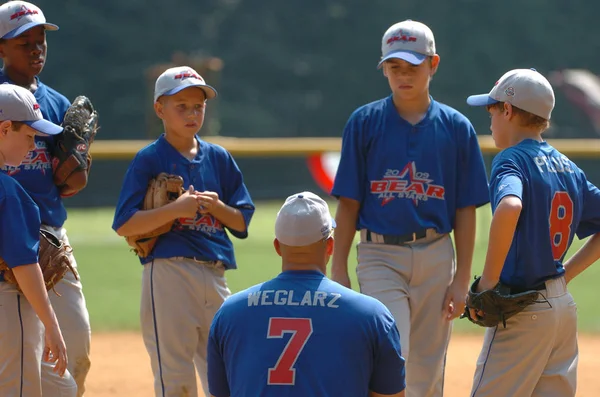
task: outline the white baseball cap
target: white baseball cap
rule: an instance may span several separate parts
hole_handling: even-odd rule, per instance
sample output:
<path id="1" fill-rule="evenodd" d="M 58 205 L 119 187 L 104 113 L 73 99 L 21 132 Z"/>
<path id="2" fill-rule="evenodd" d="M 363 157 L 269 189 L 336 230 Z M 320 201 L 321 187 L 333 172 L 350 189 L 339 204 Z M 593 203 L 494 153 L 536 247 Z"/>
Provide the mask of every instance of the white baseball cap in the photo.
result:
<path id="1" fill-rule="evenodd" d="M 36 26 L 43 25 L 46 30 L 59 30 L 58 26 L 47 22 L 41 9 L 33 4 L 23 1 L 10 1 L 0 6 L 0 39 L 11 39 L 20 35 L 24 32 Z"/>
<path id="2" fill-rule="evenodd" d="M 159 76 L 155 84 L 154 101 L 156 102 L 159 97 L 164 95 L 168 96 L 173 95 L 189 87 L 197 87 L 203 90 L 207 99 L 214 99 L 217 95 L 217 91 L 212 87 L 206 84 L 203 78 L 193 69 L 187 66 L 181 66 L 168 69 Z"/>
<path id="3" fill-rule="evenodd" d="M 555 104 L 555 96 L 551 85 L 545 77 L 534 69 L 514 69 L 504 74 L 496 83 L 488 94 L 472 95 L 467 98 L 467 103 L 472 106 L 485 106 L 500 102 L 507 102 L 518 108 L 548 120 L 551 118 L 551 114 Z"/>
<path id="4" fill-rule="evenodd" d="M 379 68 L 386 60 L 393 58 L 401 59 L 415 65 L 421 64 L 428 56 L 432 56 L 436 54 L 435 42 L 433 33 L 429 27 L 422 23 L 411 20 L 405 20 L 391 26 L 383 35 L 381 48 L 382 54 L 382 58 L 378 65 Z"/>
<path id="5" fill-rule="evenodd" d="M 332 231 L 336 226 L 335 222 L 331 216 L 329 210 L 327 203 L 321 198 L 313 193 L 305 191 L 288 197 L 277 215 L 275 223 L 275 236 L 277 240 L 286 245 L 291 246 L 307 246 L 329 237 Z"/>
<path id="6" fill-rule="evenodd" d="M 33 94 L 28 90 L 22 87 L 7 83 L 0 84 L 0 121 L 4 121 L 8 120 L 12 121 L 23 122 L 40 133 L 46 135 L 55 135 L 62 132 L 63 128 L 49 121 L 45 120 Z"/>

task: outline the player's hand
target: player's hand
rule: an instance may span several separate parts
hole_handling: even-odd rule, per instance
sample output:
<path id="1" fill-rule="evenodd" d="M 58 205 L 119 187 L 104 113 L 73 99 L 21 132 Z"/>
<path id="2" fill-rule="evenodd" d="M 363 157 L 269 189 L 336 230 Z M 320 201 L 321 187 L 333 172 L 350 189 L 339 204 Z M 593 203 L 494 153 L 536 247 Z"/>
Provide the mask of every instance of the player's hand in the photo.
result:
<path id="1" fill-rule="evenodd" d="M 195 218 L 197 213 L 199 209 L 199 204 L 196 198 L 197 191 L 196 193 L 193 186 L 194 185 L 190 185 L 187 191 L 180 196 L 174 203 L 179 218 Z"/>
<path id="2" fill-rule="evenodd" d="M 337 272 L 332 269 L 332 274 L 331 279 L 336 282 L 343 286 L 348 288 L 352 288 L 351 286 L 351 282 L 347 271 L 345 272 Z"/>
<path id="3" fill-rule="evenodd" d="M 217 193 L 210 191 L 206 191 L 202 192 L 196 192 L 196 198 L 200 207 L 200 213 L 204 214 L 213 212 L 218 206 L 222 204 Z"/>
<path id="4" fill-rule="evenodd" d="M 66 371 L 68 362 L 66 346 L 62 335 L 58 325 L 50 327 L 46 327 L 45 332 L 45 345 L 42 359 L 46 362 L 55 363 L 53 371 L 62 377 Z"/>
<path id="5" fill-rule="evenodd" d="M 464 312 L 465 308 L 469 285 L 469 280 L 463 280 L 455 277 L 455 279 L 447 289 L 443 305 L 443 315 L 446 320 L 450 321 L 460 316 Z"/>

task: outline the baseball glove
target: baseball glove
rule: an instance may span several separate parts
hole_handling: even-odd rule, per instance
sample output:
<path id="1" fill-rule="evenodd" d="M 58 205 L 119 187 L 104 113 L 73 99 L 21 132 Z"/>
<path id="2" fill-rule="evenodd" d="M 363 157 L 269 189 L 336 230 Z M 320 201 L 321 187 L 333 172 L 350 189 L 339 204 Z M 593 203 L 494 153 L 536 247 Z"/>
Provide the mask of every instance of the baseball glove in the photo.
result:
<path id="1" fill-rule="evenodd" d="M 67 110 L 65 114 L 63 124 L 64 131 L 56 137 L 54 146 L 51 150 L 54 184 L 58 187 L 62 197 L 72 196 L 84 188 L 87 183 L 92 160 L 89 149 L 94 139 L 98 129 L 98 115 L 89 99 L 84 96 L 78 96 Z"/>
<path id="2" fill-rule="evenodd" d="M 481 277 L 476 277 L 469 290 L 466 302 L 465 310 L 460 318 L 467 318 L 473 323 L 483 327 L 494 327 L 501 323 L 506 329 L 506 320 L 522 311 L 528 306 L 536 302 L 540 293 L 534 290 L 524 292 L 516 294 L 510 294 L 510 288 L 499 283 L 495 288 L 479 292 L 475 292 L 480 281 Z M 469 309 L 471 308 L 476 312 L 480 311 L 484 312 L 482 316 L 476 314 L 476 318 L 472 318 Z"/>
<path id="3" fill-rule="evenodd" d="M 183 187 L 183 178 L 178 175 L 172 175 L 165 173 L 161 173 L 155 178 L 150 180 L 143 204 L 142 210 L 146 210 L 159 208 L 176 200 L 184 192 Z M 136 254 L 143 258 L 149 256 L 153 249 L 160 235 L 164 234 L 170 231 L 175 220 L 173 220 L 150 232 L 141 235 L 127 236 L 126 240 Z"/>
<path id="4" fill-rule="evenodd" d="M 56 295 L 60 296 L 53 287 L 63 278 L 67 271 L 71 271 L 78 280 L 78 274 L 72 266 L 69 255 L 72 251 L 71 247 L 65 244 L 54 235 L 46 230 L 40 230 L 40 242 L 39 247 L 38 262 L 42 272 L 44 281 L 47 291 L 53 290 Z M 0 271 L 4 271 L 4 278 L 6 282 L 14 284 L 19 292 L 22 292 L 17 280 L 13 272 L 4 261 L 0 259 Z"/>

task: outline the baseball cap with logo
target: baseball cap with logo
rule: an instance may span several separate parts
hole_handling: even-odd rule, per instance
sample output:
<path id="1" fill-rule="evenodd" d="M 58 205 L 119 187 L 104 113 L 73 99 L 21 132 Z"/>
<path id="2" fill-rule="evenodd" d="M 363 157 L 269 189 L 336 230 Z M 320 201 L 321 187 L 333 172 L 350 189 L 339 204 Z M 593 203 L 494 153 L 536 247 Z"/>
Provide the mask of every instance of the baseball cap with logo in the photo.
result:
<path id="1" fill-rule="evenodd" d="M 159 76 L 155 84 L 154 101 L 156 102 L 159 97 L 164 95 L 168 96 L 173 95 L 189 87 L 197 87 L 203 90 L 207 99 L 214 99 L 217 95 L 217 91 L 212 87 L 206 84 L 203 78 L 193 69 L 187 66 L 181 66 L 168 69 Z"/>
<path id="2" fill-rule="evenodd" d="M 382 58 L 378 65 L 379 68 L 386 60 L 393 58 L 401 59 L 415 65 L 421 64 L 428 56 L 432 56 L 436 54 L 435 42 L 433 33 L 429 27 L 422 23 L 411 20 L 405 20 L 391 26 L 384 34 L 381 47 L 382 53 Z"/>
<path id="3" fill-rule="evenodd" d="M 46 30 L 59 30 L 58 26 L 47 22 L 41 9 L 33 4 L 23 1 L 10 1 L 0 6 L 0 39 L 11 39 L 20 35 L 24 32 L 36 26 L 43 25 Z"/>
<path id="4" fill-rule="evenodd" d="M 281 243 L 290 246 L 307 246 L 329 237 L 332 231 L 336 226 L 335 222 L 331 216 L 329 210 L 327 203 L 321 198 L 313 193 L 305 191 L 288 197 L 277 215 L 275 223 L 275 237 Z"/>
<path id="5" fill-rule="evenodd" d="M 63 131 L 63 128 L 49 121 L 45 120 L 33 94 L 25 88 L 7 83 L 0 84 L 0 121 L 4 121 L 8 120 L 21 122 L 29 126 L 44 135 L 56 135 Z"/>
<path id="6" fill-rule="evenodd" d="M 500 102 L 507 102 L 518 108 L 548 120 L 551 118 L 551 114 L 555 104 L 555 96 L 551 85 L 545 77 L 534 69 L 514 69 L 504 74 L 496 83 L 488 94 L 472 95 L 467 98 L 467 103 L 472 106 L 485 106 Z"/>

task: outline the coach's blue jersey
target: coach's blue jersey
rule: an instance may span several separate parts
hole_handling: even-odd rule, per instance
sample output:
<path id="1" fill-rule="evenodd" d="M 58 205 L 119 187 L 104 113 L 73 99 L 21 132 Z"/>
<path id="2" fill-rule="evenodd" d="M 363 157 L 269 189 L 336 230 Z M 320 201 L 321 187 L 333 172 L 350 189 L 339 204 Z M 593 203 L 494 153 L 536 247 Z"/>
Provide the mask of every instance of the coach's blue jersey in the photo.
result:
<path id="1" fill-rule="evenodd" d="M 586 180 L 585 174 L 571 161 L 547 143 L 528 139 L 515 146 L 504 150 L 494 158 L 490 183 L 492 209 L 494 212 L 502 198 L 510 195 L 519 197 L 522 202 L 522 209 L 513 241 L 501 274 L 501 282 L 516 287 L 530 288 L 546 280 L 561 276 L 564 272 L 562 262 L 575 234 L 581 239 L 600 231 L 600 190 Z"/>
<path id="2" fill-rule="evenodd" d="M 3 173 L 0 173 L 0 217 L 0 256 L 7 264 L 11 268 L 22 265 L 37 263 L 38 258 L 40 219 L 39 210 L 36 204 L 20 185 L 12 178 Z M 0 281 L 4 281 L 3 272 L 0 272 Z"/>
<path id="3" fill-rule="evenodd" d="M 383 394 L 395 394 L 405 389 L 404 360 L 401 356 L 399 335 L 392 315 L 379 301 L 346 288 L 326 278 L 322 273 L 314 271 L 285 271 L 274 279 L 233 295 L 227 299 L 214 317 L 208 343 L 208 376 L 210 393 L 217 397 L 304 397 L 309 396 L 332 397 L 368 397 L 369 390 Z"/>
<path id="4" fill-rule="evenodd" d="M 43 137 L 35 136 L 36 148 L 30 152 L 19 167 L 6 166 L 1 169 L 16 179 L 29 194 L 38 206 L 42 223 L 55 227 L 62 227 L 67 217 L 67 214 L 58 189 L 53 181 L 52 162 L 48 149 L 53 143 L 54 136 Z M 62 124 L 64 115 L 70 104 L 66 97 L 44 84 L 38 80 L 38 87 L 34 94 L 44 118 L 58 125 Z M 12 82 L 0 72 L 0 83 Z"/>
<path id="5" fill-rule="evenodd" d="M 361 204 L 356 227 L 368 229 L 377 233 L 398 235 L 417 232 L 432 227 L 440 233 L 448 233 L 454 228 L 456 210 L 470 206 L 480 206 L 489 202 L 487 177 L 476 134 L 469 120 L 457 111 L 432 99 L 427 113 L 422 121 L 414 125 L 401 118 L 391 96 L 361 107 L 351 115 L 344 130 L 341 157 L 332 192 L 334 196 L 357 200 Z"/>
<path id="6" fill-rule="evenodd" d="M 183 176 L 185 190 L 192 184 L 197 192 L 210 191 L 217 193 L 220 200 L 231 207 L 236 208 L 242 213 L 247 228 L 253 215 L 255 208 L 243 180 L 242 173 L 232 157 L 224 148 L 198 139 L 199 145 L 198 155 L 190 161 L 169 143 L 163 134 L 160 138 L 140 151 L 135 157 L 127 170 L 114 217 L 113 229 L 117 230 L 142 208 L 149 181 L 162 172 Z M 150 262 L 155 258 L 167 258 L 180 256 L 191 257 L 201 260 L 221 260 L 228 269 L 236 268 L 233 246 L 223 224 L 210 214 L 202 214 L 198 212 L 194 218 L 183 218 L 177 219 L 171 231 L 160 236 L 150 256 L 141 259 L 142 263 Z M 230 233 L 239 238 L 246 238 L 248 234 L 247 229 L 242 233 L 229 229 Z"/>

